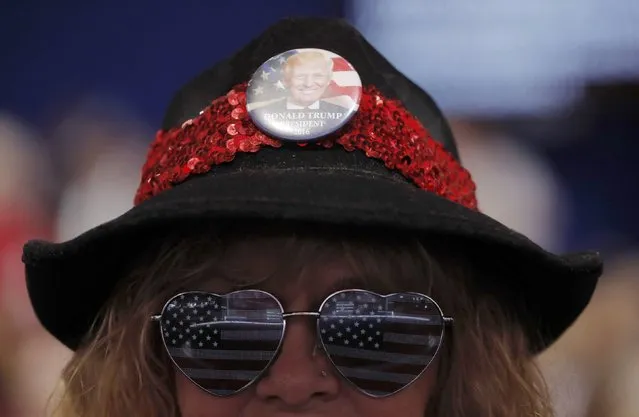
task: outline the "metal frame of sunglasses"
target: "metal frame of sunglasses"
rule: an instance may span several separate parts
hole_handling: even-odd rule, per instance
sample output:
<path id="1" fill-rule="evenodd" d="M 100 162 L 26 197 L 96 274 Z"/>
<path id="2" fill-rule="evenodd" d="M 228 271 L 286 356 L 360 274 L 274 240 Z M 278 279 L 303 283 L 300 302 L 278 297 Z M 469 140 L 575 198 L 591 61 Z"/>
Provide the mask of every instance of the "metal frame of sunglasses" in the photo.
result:
<path id="1" fill-rule="evenodd" d="M 365 395 L 375 398 L 384 398 L 395 394 L 409 386 L 426 371 L 441 347 L 446 328 L 453 325 L 455 319 L 444 315 L 438 304 L 429 296 L 414 292 L 403 292 L 384 295 L 362 289 L 347 289 L 334 292 L 325 298 L 317 311 L 285 311 L 277 297 L 265 291 L 254 289 L 245 289 L 223 294 L 195 291 L 179 293 L 166 302 L 160 314 L 151 316 L 152 320 L 159 322 L 163 344 L 174 365 L 194 384 L 211 395 L 224 397 L 236 394 L 248 388 L 262 377 L 279 355 L 286 332 L 287 319 L 294 317 L 311 317 L 316 319 L 317 337 L 326 355 L 341 377 Z"/>

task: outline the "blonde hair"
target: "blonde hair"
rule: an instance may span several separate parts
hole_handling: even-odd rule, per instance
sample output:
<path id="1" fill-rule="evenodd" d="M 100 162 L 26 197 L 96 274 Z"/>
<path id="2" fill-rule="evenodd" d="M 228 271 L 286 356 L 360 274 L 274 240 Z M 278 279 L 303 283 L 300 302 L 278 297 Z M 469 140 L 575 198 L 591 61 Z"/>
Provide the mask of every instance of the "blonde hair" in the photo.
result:
<path id="1" fill-rule="evenodd" d="M 321 52 L 317 51 L 302 51 L 288 58 L 286 62 L 282 66 L 283 75 L 286 80 L 290 79 L 293 68 L 299 65 L 311 62 L 316 62 L 321 61 L 324 65 L 327 71 L 329 78 L 333 70 L 333 61 Z"/>
<path id="2" fill-rule="evenodd" d="M 428 293 L 438 302 L 445 314 L 455 317 L 455 326 L 445 338 L 436 388 L 431 395 L 427 416 L 458 417 L 469 415 L 480 417 L 551 417 L 552 413 L 545 384 L 528 350 L 528 342 L 520 324 L 489 294 L 480 290 L 470 269 L 440 237 L 430 245 L 408 237 L 372 235 L 353 231 L 347 235 L 342 232 L 310 227 L 290 229 L 282 225 L 256 229 L 251 226 L 212 231 L 200 226 L 194 232 L 187 228 L 166 238 L 159 246 L 140 258 L 138 265 L 119 285 L 92 334 L 74 356 L 63 373 L 64 394 L 54 415 L 58 417 L 93 417 L 130 416 L 176 417 L 180 415 L 175 395 L 173 367 L 161 346 L 157 324 L 150 321 L 148 317 L 159 312 L 166 300 L 179 291 L 201 288 L 213 277 L 225 277 L 235 289 L 270 279 L 292 279 L 310 265 L 320 265 L 328 257 L 343 256 L 362 277 L 368 277 L 367 288 L 377 291 L 418 291 Z M 228 262 L 228 250 L 238 250 L 249 256 L 257 247 L 263 257 L 280 260 L 260 276 L 248 276 L 241 260 Z"/>

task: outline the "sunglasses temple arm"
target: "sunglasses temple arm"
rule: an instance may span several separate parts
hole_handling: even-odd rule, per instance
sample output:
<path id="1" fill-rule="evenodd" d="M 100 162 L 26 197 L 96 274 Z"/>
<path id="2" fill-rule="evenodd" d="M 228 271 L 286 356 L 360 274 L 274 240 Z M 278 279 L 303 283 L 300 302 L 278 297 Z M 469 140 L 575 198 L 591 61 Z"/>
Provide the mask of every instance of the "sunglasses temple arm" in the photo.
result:
<path id="1" fill-rule="evenodd" d="M 151 321 L 160 321 L 161 315 L 153 315 L 150 317 Z"/>
<path id="2" fill-rule="evenodd" d="M 452 327 L 454 323 L 454 319 L 451 317 L 443 317 L 444 325 L 447 327 Z"/>

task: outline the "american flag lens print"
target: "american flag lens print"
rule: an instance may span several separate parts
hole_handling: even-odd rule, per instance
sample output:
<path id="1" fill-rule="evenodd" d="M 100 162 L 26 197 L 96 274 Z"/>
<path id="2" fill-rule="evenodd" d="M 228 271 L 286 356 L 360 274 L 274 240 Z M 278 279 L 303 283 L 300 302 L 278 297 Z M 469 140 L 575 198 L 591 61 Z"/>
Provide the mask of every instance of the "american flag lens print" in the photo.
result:
<path id="1" fill-rule="evenodd" d="M 429 365 L 440 347 L 444 330 L 444 319 L 439 306 L 427 296 L 413 293 L 401 293 L 384 296 L 361 290 L 347 290 L 336 293 L 325 301 L 320 310 L 318 325 L 319 336 L 329 357 L 341 375 L 366 394 L 376 397 L 382 397 L 394 394 L 414 382 Z"/>
<path id="2" fill-rule="evenodd" d="M 283 140 L 306 141 L 323 137 L 337 130 L 347 123 L 358 110 L 362 92 L 362 82 L 355 68 L 345 58 L 327 50 L 311 48 L 305 48 L 286 51 L 272 57 L 260 66 L 249 81 L 247 88 L 247 109 L 252 120 L 260 129 L 272 136 Z"/>
<path id="3" fill-rule="evenodd" d="M 234 394 L 247 387 L 260 376 L 275 356 L 281 342 L 284 331 L 284 322 L 282 314 L 282 306 L 276 298 L 270 294 L 259 290 L 242 290 L 224 295 L 219 295 L 203 292 L 190 292 L 177 295 L 166 303 L 160 318 L 162 335 L 165 346 L 173 362 L 192 382 L 213 395 L 224 396 Z"/>

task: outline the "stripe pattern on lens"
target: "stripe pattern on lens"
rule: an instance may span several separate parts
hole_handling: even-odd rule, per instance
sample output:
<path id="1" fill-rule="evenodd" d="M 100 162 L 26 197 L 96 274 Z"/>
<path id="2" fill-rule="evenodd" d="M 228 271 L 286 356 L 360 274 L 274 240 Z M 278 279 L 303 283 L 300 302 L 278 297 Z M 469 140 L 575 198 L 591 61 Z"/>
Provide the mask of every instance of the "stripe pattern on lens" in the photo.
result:
<path id="1" fill-rule="evenodd" d="M 427 367 L 438 350 L 443 334 L 444 323 L 440 309 L 431 299 L 419 294 L 408 293 L 385 296 L 365 291 L 348 290 L 335 294 L 322 305 L 318 327 L 319 335 L 330 358 L 343 376 L 366 394 L 377 397 L 391 395 L 412 383 Z"/>
<path id="2" fill-rule="evenodd" d="M 161 317 L 162 336 L 168 352 L 176 366 L 194 383 L 211 394 L 222 396 L 231 395 L 245 388 L 258 378 L 275 356 L 281 340 L 284 329 L 281 307 L 278 301 L 268 293 L 255 290 L 242 290 L 222 296 L 203 292 L 191 292 L 178 295 L 167 303 Z"/>

